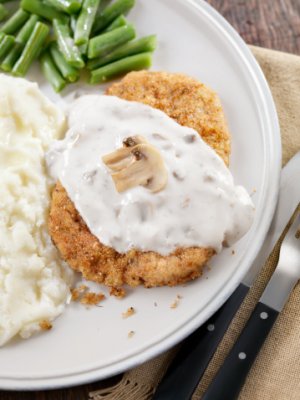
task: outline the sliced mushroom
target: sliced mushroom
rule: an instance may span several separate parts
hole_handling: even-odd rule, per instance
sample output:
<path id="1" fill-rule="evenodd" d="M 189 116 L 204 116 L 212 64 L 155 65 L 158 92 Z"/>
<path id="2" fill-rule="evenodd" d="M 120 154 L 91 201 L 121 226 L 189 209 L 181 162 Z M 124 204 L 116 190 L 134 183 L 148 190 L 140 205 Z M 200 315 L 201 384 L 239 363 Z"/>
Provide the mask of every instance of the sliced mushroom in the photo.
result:
<path id="1" fill-rule="evenodd" d="M 120 148 L 113 152 L 106 155 L 102 157 L 103 162 L 105 163 L 107 167 L 116 172 L 121 170 L 129 166 L 135 160 L 134 156 L 131 151 L 131 148 Z"/>
<path id="2" fill-rule="evenodd" d="M 164 163 L 160 154 L 152 145 L 143 143 L 133 147 L 131 152 L 136 160 L 121 171 L 111 174 L 118 191 L 122 192 L 130 188 L 141 185 L 146 187 L 153 192 L 157 192 L 163 189 L 167 182 L 167 172 Z"/>
<path id="3" fill-rule="evenodd" d="M 119 149 L 113 152 L 102 157 L 103 162 L 112 170 L 116 172 L 119 171 L 128 166 L 134 161 L 134 157 L 132 153 L 131 154 L 131 149 L 135 146 L 141 143 L 147 143 L 146 139 L 141 136 L 132 136 L 123 140 L 123 144 L 125 147 Z"/>
<path id="4" fill-rule="evenodd" d="M 167 182 L 167 172 L 162 157 L 156 148 L 148 143 L 142 136 L 132 136 L 123 141 L 124 148 L 119 149 L 114 152 L 104 156 L 102 159 L 105 164 L 113 171 L 112 178 L 118 191 L 121 192 L 136 186 L 141 185 L 154 192 L 158 192 L 164 188 Z"/>

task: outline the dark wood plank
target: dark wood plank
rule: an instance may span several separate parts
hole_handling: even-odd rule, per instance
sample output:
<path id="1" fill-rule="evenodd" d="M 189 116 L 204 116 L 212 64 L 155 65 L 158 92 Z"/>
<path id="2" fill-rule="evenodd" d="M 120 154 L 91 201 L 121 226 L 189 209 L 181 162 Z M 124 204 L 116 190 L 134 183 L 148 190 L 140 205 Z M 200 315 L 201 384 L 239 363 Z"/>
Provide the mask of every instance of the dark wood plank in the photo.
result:
<path id="1" fill-rule="evenodd" d="M 206 0 L 215 8 L 233 25 L 247 43 L 283 51 L 300 54 L 300 0 Z M 120 378 L 118 377 L 103 382 L 75 387 L 73 388 L 60 390 L 39 392 L 8 392 L 0 391 L 0 400 L 88 400 L 88 392 L 114 384 Z"/>
<path id="2" fill-rule="evenodd" d="M 283 51 L 300 54 L 300 0 L 206 0 L 216 9 L 233 25 L 247 43 Z"/>

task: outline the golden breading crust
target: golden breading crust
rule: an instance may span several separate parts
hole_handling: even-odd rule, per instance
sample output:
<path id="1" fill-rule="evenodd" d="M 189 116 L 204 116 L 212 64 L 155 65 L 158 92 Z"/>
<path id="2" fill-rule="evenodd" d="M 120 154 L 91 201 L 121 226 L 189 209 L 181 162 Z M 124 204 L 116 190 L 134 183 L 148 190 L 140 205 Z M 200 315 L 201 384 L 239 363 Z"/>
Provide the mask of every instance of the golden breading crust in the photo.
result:
<path id="1" fill-rule="evenodd" d="M 142 284 L 146 287 L 150 287 L 166 285 L 173 286 L 196 278 L 201 275 L 204 266 L 215 253 L 213 249 L 196 247 L 186 248 L 179 248 L 167 257 L 151 251 L 143 252 L 132 250 L 124 254 L 120 254 L 110 247 L 104 245 L 91 233 L 59 181 L 53 191 L 49 221 L 49 230 L 52 238 L 62 256 L 73 269 L 81 272 L 86 279 L 102 283 L 113 288 L 118 288 L 125 284 L 135 286 Z M 230 151 L 230 139 L 219 100 L 216 95 L 202 84 L 184 75 L 142 71 L 128 74 L 121 82 L 112 85 L 106 93 L 126 99 L 138 101 L 160 109 L 176 120 L 181 124 L 194 128 L 201 134 L 205 141 L 213 147 L 227 163 Z"/>

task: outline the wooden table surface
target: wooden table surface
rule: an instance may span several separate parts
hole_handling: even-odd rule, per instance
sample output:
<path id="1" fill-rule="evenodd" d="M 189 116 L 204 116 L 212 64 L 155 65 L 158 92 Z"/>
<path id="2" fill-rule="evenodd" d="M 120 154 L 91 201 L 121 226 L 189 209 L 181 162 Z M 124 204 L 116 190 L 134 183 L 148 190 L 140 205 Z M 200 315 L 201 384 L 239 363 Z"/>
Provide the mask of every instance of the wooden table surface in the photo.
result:
<path id="1" fill-rule="evenodd" d="M 300 0 L 208 0 L 208 2 L 218 10 L 235 28 L 247 43 L 283 51 L 289 52 L 300 55 Z M 92 384 L 61 390 L 52 391 L 19 393 L 13 392 L 6 392 L 0 391 L 0 400 L 88 400 L 88 393 L 101 387 L 109 386 L 117 381 L 119 377 L 116 377 L 104 382 Z"/>

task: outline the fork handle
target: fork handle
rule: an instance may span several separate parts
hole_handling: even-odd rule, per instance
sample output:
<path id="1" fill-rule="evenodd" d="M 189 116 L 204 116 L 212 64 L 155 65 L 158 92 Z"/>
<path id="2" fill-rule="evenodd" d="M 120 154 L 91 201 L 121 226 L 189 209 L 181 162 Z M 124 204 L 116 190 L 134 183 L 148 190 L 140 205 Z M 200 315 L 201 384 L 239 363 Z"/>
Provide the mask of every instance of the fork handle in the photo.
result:
<path id="1" fill-rule="evenodd" d="M 252 313 L 245 327 L 222 365 L 202 398 L 202 400 L 233 400 L 237 399 L 240 392 L 253 363 L 275 322 L 279 312 L 259 301 Z"/>

